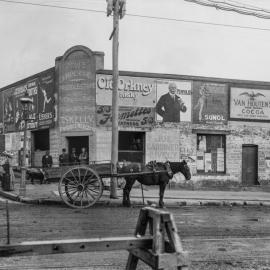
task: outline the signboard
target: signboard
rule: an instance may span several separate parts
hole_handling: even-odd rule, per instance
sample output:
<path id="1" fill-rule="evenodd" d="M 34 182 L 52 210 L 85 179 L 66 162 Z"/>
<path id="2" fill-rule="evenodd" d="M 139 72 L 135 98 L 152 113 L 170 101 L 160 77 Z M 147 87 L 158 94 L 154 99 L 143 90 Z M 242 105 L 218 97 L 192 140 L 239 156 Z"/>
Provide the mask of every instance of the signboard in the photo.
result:
<path id="1" fill-rule="evenodd" d="M 238 88 L 232 87 L 230 93 L 230 118 L 239 119 L 247 119 L 255 121 L 259 120 L 270 121 L 270 90 L 253 89 L 247 88 Z"/>
<path id="2" fill-rule="evenodd" d="M 37 129 L 44 126 L 48 127 L 54 125 L 55 109 L 56 105 L 56 96 L 54 84 L 54 70 L 50 70 L 45 72 L 30 80 L 27 80 L 13 87 L 7 89 L 3 91 L 3 104 L 4 112 L 3 110 L 4 129 L 6 133 L 10 132 L 21 131 L 24 129 L 25 122 L 23 118 L 23 112 L 20 100 L 24 95 L 26 91 L 32 100 L 31 109 L 27 123 L 27 129 Z"/>
<path id="3" fill-rule="evenodd" d="M 227 124 L 228 118 L 228 93 L 227 86 L 224 84 L 209 83 L 201 82 L 193 82 L 193 123 L 204 124 Z"/>
<path id="4" fill-rule="evenodd" d="M 176 108 L 174 114 L 179 114 L 179 118 L 178 116 L 176 122 L 182 121 L 180 122 L 185 121 L 190 122 L 191 120 L 191 86 L 192 85 L 190 81 L 176 81 L 161 80 L 157 81 L 157 102 L 159 102 L 160 98 L 163 96 L 162 100 L 160 102 L 165 103 L 160 105 L 164 108 L 162 109 L 165 110 L 165 104 L 170 97 L 168 93 L 169 92 L 168 87 L 170 83 L 175 83 L 177 88 L 177 89 L 175 94 L 180 97 L 183 102 L 185 105 L 187 110 L 184 112 L 182 112 L 177 109 Z M 157 121 L 161 121 L 164 119 L 158 114 L 156 114 L 156 119 Z M 170 109 L 174 109 L 172 105 Z"/>
<path id="5" fill-rule="evenodd" d="M 3 121 L 3 94 L 4 93 L 0 92 L 0 134 L 3 134 L 3 126 L 4 128 Z"/>
<path id="6" fill-rule="evenodd" d="M 120 76 L 118 86 L 119 106 L 138 107 L 154 107 L 156 102 L 156 84 L 155 80 L 150 78 L 138 77 Z M 113 90 L 112 81 L 112 76 L 110 75 L 97 74 L 96 79 L 96 101 L 97 105 L 112 105 L 112 88 Z"/>
<path id="7" fill-rule="evenodd" d="M 132 127 L 149 128 L 153 125 L 154 121 L 154 108 L 144 107 L 119 107 L 119 120 L 118 124 L 123 127 Z M 112 107 L 110 106 L 103 106 L 99 105 L 96 112 L 97 126 L 110 127 L 112 126 Z"/>

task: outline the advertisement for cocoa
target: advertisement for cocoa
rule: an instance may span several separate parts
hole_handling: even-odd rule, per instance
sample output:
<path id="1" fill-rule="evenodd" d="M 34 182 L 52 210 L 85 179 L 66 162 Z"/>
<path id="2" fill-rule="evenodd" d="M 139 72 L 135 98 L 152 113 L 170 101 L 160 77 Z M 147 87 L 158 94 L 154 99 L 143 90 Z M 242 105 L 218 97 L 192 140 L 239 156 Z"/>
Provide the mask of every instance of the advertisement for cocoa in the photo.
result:
<path id="1" fill-rule="evenodd" d="M 261 121 L 270 121 L 270 95 L 269 90 L 255 89 L 242 88 L 238 88 L 232 87 L 230 93 L 230 118 L 235 119 L 248 119 L 256 121 L 256 120 Z"/>

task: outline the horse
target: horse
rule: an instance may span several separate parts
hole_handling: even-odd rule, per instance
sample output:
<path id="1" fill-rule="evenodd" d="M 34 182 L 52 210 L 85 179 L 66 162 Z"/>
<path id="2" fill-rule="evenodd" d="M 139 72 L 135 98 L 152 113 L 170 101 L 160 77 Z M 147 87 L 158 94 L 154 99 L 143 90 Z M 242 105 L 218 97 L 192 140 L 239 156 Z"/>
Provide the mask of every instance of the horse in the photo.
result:
<path id="1" fill-rule="evenodd" d="M 124 177 L 126 182 L 126 184 L 123 190 L 123 203 L 122 201 L 123 206 L 131 207 L 130 198 L 130 192 L 134 183 L 136 180 L 140 183 L 144 185 L 159 185 L 159 206 L 163 209 L 164 205 L 163 199 L 166 186 L 169 182 L 170 179 L 172 179 L 174 174 L 181 172 L 185 176 L 186 180 L 190 180 L 191 176 L 190 169 L 185 160 L 179 162 L 173 162 L 167 161 L 164 163 L 152 161 L 145 166 L 142 166 L 138 163 L 132 163 L 125 166 L 121 169 L 121 173 L 134 173 L 134 175 L 129 175 Z M 136 174 L 136 172 L 140 172 L 142 174 Z"/>

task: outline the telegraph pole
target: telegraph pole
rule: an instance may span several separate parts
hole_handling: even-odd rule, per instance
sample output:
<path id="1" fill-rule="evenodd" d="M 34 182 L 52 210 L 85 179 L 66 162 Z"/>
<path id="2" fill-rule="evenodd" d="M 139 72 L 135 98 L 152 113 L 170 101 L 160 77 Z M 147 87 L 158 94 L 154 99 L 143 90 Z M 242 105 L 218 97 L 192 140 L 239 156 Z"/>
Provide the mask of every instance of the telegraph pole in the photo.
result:
<path id="1" fill-rule="evenodd" d="M 118 79 L 119 75 L 118 64 L 119 35 L 119 17 L 123 18 L 125 11 L 125 0 L 107 0 L 107 16 L 111 15 L 113 10 L 113 31 L 109 39 L 113 38 L 112 52 L 113 72 L 113 81 L 112 104 L 112 135 L 111 156 L 111 161 L 113 164 L 113 174 L 117 174 L 118 150 L 118 91 Z M 110 198 L 117 198 L 117 178 L 112 176 L 110 186 Z"/>

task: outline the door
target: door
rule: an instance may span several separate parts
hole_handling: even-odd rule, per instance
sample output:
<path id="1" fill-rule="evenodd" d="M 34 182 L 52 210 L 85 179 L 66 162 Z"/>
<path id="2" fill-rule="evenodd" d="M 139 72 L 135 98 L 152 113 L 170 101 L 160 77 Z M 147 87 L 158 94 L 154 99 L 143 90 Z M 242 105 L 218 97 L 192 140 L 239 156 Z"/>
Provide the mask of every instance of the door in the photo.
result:
<path id="1" fill-rule="evenodd" d="M 249 186 L 258 185 L 258 147 L 255 145 L 243 145 L 242 148 L 242 184 L 245 186 Z"/>

